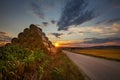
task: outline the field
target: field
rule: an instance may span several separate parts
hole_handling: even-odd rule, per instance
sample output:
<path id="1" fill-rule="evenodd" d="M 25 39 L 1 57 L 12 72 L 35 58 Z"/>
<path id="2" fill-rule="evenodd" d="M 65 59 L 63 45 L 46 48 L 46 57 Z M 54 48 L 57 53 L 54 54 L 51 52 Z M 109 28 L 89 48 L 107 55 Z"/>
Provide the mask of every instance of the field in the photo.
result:
<path id="1" fill-rule="evenodd" d="M 108 59 L 113 60 L 120 61 L 120 49 L 75 49 L 71 51 L 78 53 L 92 56 L 97 57 Z"/>

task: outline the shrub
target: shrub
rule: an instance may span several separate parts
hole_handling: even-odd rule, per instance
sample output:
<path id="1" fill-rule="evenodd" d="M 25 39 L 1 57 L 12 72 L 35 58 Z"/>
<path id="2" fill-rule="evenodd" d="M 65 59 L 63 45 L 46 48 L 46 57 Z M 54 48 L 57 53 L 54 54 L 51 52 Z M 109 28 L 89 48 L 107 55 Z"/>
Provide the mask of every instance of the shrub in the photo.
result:
<path id="1" fill-rule="evenodd" d="M 43 67 L 39 65 L 43 63 L 44 63 L 46 56 L 42 51 L 38 50 L 31 51 L 27 49 L 21 47 L 10 45 L 12 46 L 7 46 L 0 48 L 0 75 L 2 75 L 2 77 L 0 77 L 1 78 L 4 80 L 17 80 L 15 79 L 20 80 L 24 77 L 24 78 L 28 76 L 23 75 L 26 74 L 28 72 L 32 73 L 31 74 L 36 71 L 37 71 L 38 68 L 40 68 L 40 70 L 38 72 L 42 73 L 43 72 L 42 68 Z"/>
<path id="2" fill-rule="evenodd" d="M 31 50 L 24 48 L 16 46 L 10 45 L 9 46 L 1 47 L 0 50 L 0 80 L 84 80 L 83 76 L 81 76 L 81 74 L 77 68 L 75 67 L 73 63 L 71 63 L 69 59 L 63 53 L 59 53 L 53 56 L 45 54 L 44 52 L 38 49 Z"/>

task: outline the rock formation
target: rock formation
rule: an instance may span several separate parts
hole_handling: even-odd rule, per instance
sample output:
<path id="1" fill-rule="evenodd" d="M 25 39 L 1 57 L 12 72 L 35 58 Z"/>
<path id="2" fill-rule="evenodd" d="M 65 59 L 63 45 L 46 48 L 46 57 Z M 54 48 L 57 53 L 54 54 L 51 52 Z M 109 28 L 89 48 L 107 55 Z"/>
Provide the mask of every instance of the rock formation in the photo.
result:
<path id="1" fill-rule="evenodd" d="M 52 45 L 51 41 L 48 41 L 50 40 L 46 37 L 45 33 L 43 33 L 41 28 L 39 28 L 35 25 L 31 24 L 29 28 L 24 29 L 24 31 L 18 34 L 18 38 L 13 38 L 11 42 L 11 44 L 21 46 L 27 48 L 31 49 L 29 50 L 39 49 L 45 52 L 46 53 L 55 53 L 56 51 L 55 47 Z"/>

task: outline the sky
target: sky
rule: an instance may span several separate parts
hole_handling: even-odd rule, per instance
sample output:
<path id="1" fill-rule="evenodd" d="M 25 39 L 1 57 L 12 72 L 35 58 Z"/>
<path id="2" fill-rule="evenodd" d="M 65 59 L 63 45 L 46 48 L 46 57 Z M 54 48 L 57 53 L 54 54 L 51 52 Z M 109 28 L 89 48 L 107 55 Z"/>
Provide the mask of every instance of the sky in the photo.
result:
<path id="1" fill-rule="evenodd" d="M 16 36 L 31 24 L 34 24 L 43 29 L 50 41 L 54 42 L 52 44 L 57 43 L 61 46 L 66 47 L 82 47 L 97 46 L 116 45 L 120 45 L 120 0 L 0 0 L 0 45 L 10 41 L 13 37 L 18 37 Z"/>

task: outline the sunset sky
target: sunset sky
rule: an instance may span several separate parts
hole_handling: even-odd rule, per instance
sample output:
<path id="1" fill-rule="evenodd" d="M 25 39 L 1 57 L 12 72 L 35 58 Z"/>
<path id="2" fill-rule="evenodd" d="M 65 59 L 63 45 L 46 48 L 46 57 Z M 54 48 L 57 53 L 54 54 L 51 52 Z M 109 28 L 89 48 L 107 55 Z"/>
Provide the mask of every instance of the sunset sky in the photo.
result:
<path id="1" fill-rule="evenodd" d="M 10 41 L 12 37 L 17 37 L 18 33 L 22 32 L 24 28 L 28 28 L 30 24 L 34 24 L 43 29 L 43 32 L 45 32 L 47 37 L 54 43 L 57 43 L 62 46 L 68 46 L 87 47 L 91 46 L 108 45 L 120 45 L 120 0 L 0 0 L 0 44 L 3 44 L 4 42 L 8 42 Z"/>

